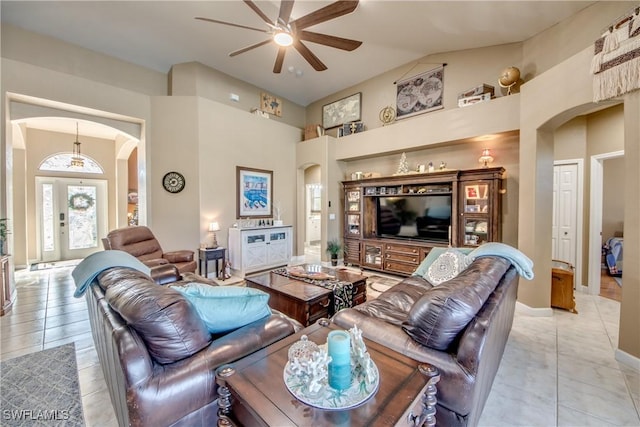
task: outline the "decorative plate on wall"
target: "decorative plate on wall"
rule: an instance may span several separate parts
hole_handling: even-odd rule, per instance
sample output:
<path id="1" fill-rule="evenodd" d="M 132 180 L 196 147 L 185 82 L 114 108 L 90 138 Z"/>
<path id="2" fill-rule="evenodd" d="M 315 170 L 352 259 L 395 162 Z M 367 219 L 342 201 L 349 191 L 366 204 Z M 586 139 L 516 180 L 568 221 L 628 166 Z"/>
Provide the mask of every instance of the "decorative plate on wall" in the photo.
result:
<path id="1" fill-rule="evenodd" d="M 164 189 L 171 193 L 177 193 L 183 190 L 185 186 L 185 179 L 183 175 L 177 172 L 172 171 L 165 174 L 162 181 Z"/>

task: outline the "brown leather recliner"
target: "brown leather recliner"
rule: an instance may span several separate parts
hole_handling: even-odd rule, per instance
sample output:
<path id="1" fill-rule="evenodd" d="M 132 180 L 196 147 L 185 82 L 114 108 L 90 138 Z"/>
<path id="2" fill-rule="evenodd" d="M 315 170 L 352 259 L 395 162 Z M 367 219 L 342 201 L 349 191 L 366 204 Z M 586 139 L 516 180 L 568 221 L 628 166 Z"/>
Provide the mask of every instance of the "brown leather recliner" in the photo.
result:
<path id="1" fill-rule="evenodd" d="M 171 264 L 175 265 L 180 273 L 195 272 L 197 267 L 197 263 L 195 259 L 194 251 L 188 250 L 181 250 L 168 252 L 164 252 L 160 244 L 148 227 L 144 226 L 131 226 L 110 231 L 107 236 L 109 249 L 124 251 L 136 257 L 146 265 L 150 267 L 166 264 Z"/>

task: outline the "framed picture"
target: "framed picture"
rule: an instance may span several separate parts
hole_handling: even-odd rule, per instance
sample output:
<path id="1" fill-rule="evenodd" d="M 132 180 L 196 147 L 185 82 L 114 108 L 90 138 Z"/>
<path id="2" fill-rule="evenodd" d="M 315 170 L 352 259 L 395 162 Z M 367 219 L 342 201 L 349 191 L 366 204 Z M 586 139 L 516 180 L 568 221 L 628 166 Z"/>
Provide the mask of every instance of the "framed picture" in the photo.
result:
<path id="1" fill-rule="evenodd" d="M 237 188 L 237 218 L 253 217 L 254 218 L 265 218 L 272 217 L 273 173 L 272 171 L 236 166 Z"/>
<path id="2" fill-rule="evenodd" d="M 465 185 L 466 194 L 466 198 L 469 199 L 477 199 L 481 198 L 480 195 L 480 190 L 478 185 L 467 185 L 466 187 Z"/>
<path id="3" fill-rule="evenodd" d="M 260 110 L 276 116 L 281 118 L 282 112 L 282 101 L 278 98 L 274 96 L 267 93 L 261 93 L 260 98 Z"/>
<path id="4" fill-rule="evenodd" d="M 397 119 L 401 119 L 436 110 L 443 108 L 443 82 L 444 66 L 439 67 L 397 83 L 397 92 L 396 101 Z"/>
<path id="5" fill-rule="evenodd" d="M 323 106 L 323 120 L 322 125 L 323 129 L 328 129 L 340 126 L 346 123 L 353 122 L 361 120 L 361 92 L 355 94 Z"/>

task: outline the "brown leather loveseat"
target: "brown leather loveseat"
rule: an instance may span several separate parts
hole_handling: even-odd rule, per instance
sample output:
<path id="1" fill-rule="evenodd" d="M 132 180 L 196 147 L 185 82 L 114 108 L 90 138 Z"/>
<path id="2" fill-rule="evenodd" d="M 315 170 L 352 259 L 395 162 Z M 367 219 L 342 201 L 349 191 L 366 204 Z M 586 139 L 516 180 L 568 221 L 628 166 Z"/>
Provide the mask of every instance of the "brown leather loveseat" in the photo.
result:
<path id="1" fill-rule="evenodd" d="M 157 284 L 146 274 L 130 268 L 114 267 L 103 271 L 85 293 L 93 338 L 118 421 L 120 426 L 215 426 L 217 422 L 217 387 L 215 381 L 215 368 L 239 359 L 271 344 L 295 332 L 299 324 L 283 315 L 276 313 L 225 334 L 210 334 L 194 307 L 175 289 Z"/>
<path id="2" fill-rule="evenodd" d="M 130 254 L 137 258 L 149 267 L 166 264 L 174 264 L 178 269 L 180 273 L 196 272 L 197 264 L 193 250 L 180 250 L 164 252 L 159 242 L 149 228 L 145 226 L 132 226 L 130 227 L 125 227 L 110 231 L 107 236 L 103 241 L 106 249 L 121 250 Z"/>
<path id="3" fill-rule="evenodd" d="M 419 361 L 427 362 L 438 368 L 441 377 L 437 387 L 436 426 L 475 426 L 481 414 L 500 363 L 513 321 L 518 283 L 516 269 L 505 257 L 485 256 L 474 260 L 467 269 L 454 278 L 435 287 L 423 277 L 411 276 L 384 292 L 377 298 L 355 307 L 341 310 L 331 320 L 346 330 L 356 325 L 363 331 L 363 336 Z"/>

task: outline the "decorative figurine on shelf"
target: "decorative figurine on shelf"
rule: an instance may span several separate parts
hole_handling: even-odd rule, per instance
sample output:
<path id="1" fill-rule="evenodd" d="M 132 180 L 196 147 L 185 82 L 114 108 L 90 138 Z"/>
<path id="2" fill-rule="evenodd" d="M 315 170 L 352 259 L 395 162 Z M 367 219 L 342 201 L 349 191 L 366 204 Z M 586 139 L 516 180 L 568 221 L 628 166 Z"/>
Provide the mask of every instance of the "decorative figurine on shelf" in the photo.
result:
<path id="1" fill-rule="evenodd" d="M 434 172 L 434 166 L 432 162 L 429 162 L 428 167 L 428 171 L 429 173 Z"/>
<path id="2" fill-rule="evenodd" d="M 446 168 L 446 163 L 443 161 L 441 161 L 439 166 L 439 170 L 445 170 Z"/>
<path id="3" fill-rule="evenodd" d="M 403 152 L 401 156 L 400 163 L 399 162 L 398 168 L 395 174 L 396 175 L 404 175 L 409 173 L 409 166 L 407 161 L 406 154 Z"/>

